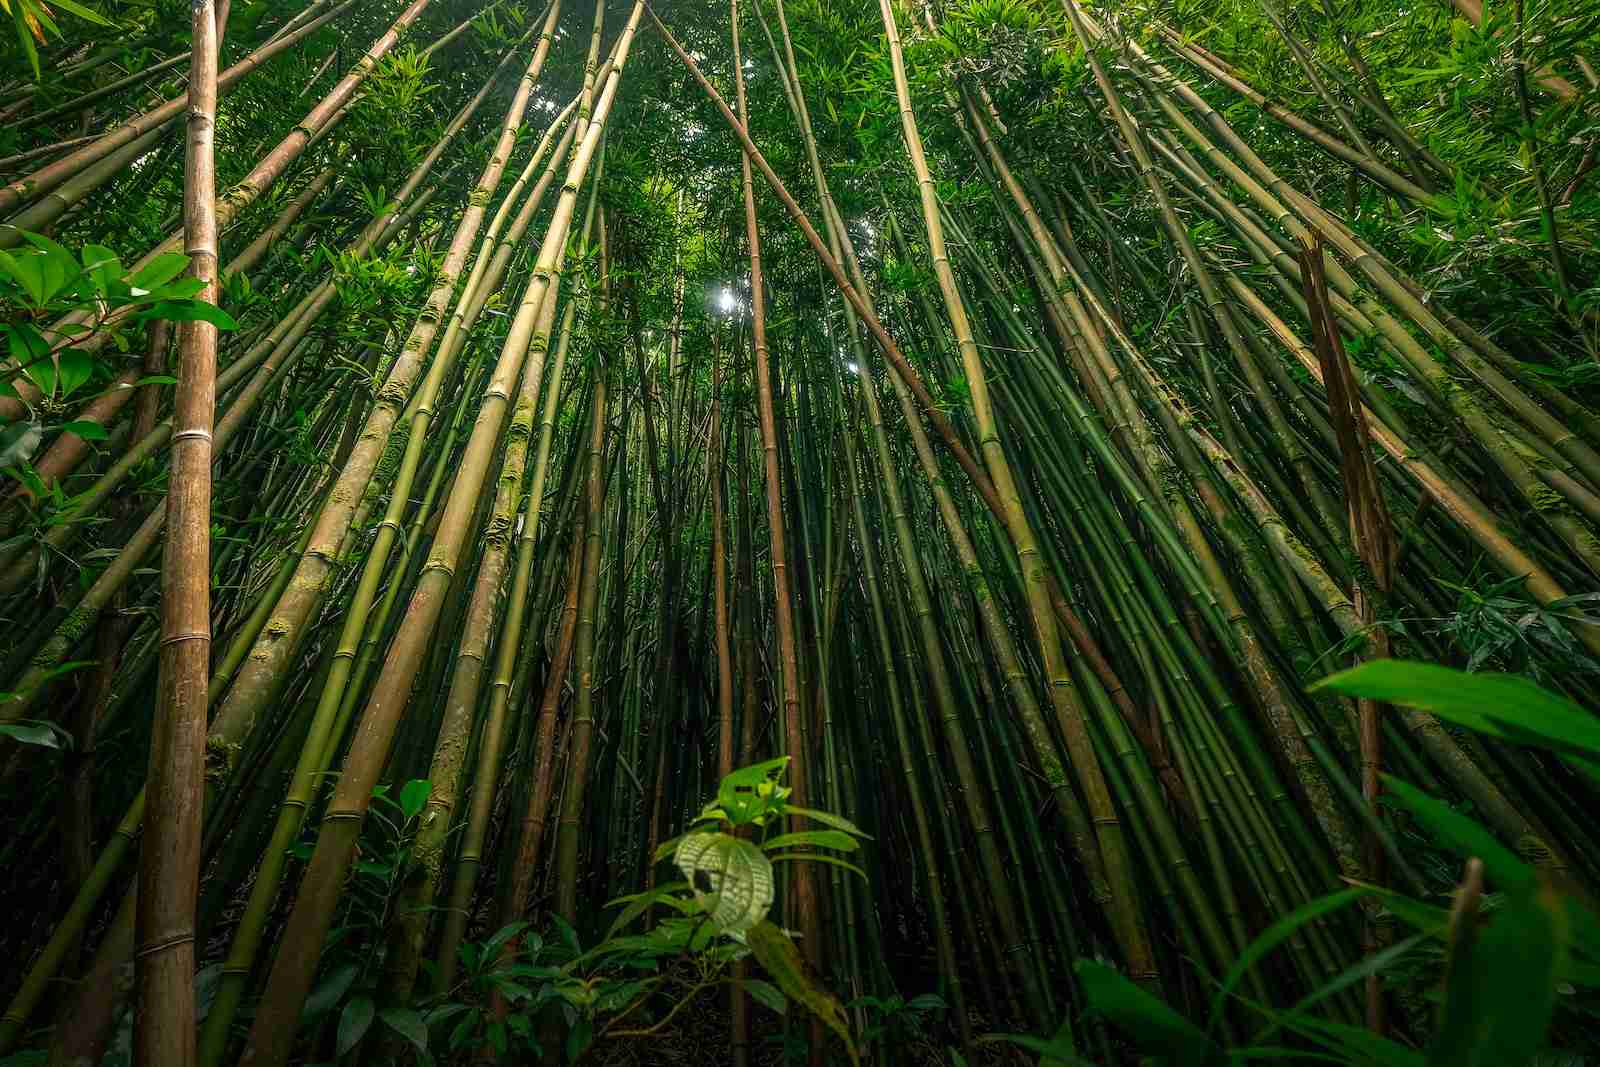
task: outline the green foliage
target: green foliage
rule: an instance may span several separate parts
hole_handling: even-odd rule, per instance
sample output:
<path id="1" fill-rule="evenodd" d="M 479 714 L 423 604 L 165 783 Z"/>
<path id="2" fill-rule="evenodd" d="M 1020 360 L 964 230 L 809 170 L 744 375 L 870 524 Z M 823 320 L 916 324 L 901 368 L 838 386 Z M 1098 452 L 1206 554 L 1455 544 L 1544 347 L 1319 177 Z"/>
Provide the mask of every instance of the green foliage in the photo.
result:
<path id="1" fill-rule="evenodd" d="M 1561 990 L 1587 995 L 1600 989 L 1600 917 L 1587 898 L 1530 866 L 1473 820 L 1401 780 L 1386 775 L 1387 799 L 1434 833 L 1445 847 L 1471 862 L 1451 912 L 1389 890 L 1362 884 L 1313 900 L 1276 921 L 1243 951 L 1215 988 L 1204 1028 L 1099 961 L 1079 960 L 1075 970 L 1092 1012 L 1114 1025 L 1157 1061 L 1177 1067 L 1204 1067 L 1255 1060 L 1325 1062 L 1393 1067 L 1439 1067 L 1471 1064 L 1516 1066 L 1540 1063 L 1550 1025 L 1562 1004 Z M 1481 734 L 1551 749 L 1593 773 L 1600 754 L 1600 732 L 1589 712 L 1519 676 L 1462 673 L 1428 664 L 1378 659 L 1325 679 L 1313 688 L 1424 709 Z M 1349 968 L 1285 1011 L 1259 1003 L 1239 993 L 1243 977 L 1310 924 L 1372 896 L 1411 933 L 1379 953 Z M 1407 955 L 1437 945 L 1444 958 L 1438 1024 L 1424 1053 L 1354 1026 L 1330 1021 L 1314 1009 L 1325 999 L 1373 974 L 1396 969 Z M 1224 1018 L 1240 1008 L 1261 1023 L 1247 1044 L 1229 1046 L 1221 1037 Z M 1070 1047 L 1008 1034 L 1005 1039 L 1062 1059 L 1072 1054 Z M 1470 872 L 1478 863 L 1499 897 L 1481 918 L 1483 886 Z"/>
<path id="2" fill-rule="evenodd" d="M 1491 666 L 1530 675 L 1533 679 L 1600 673 L 1600 664 L 1590 657 L 1573 636 L 1574 627 L 1600 625 L 1600 620 L 1589 610 L 1600 603 L 1600 593 L 1575 594 L 1548 605 L 1535 604 L 1521 594 L 1522 576 L 1516 576 L 1475 588 L 1468 585 L 1442 582 L 1457 593 L 1456 611 L 1437 622 L 1437 631 L 1467 653 L 1467 670 Z"/>
<path id="3" fill-rule="evenodd" d="M 62 31 L 55 21 L 50 7 L 41 0 L 0 0 L 0 8 L 13 18 L 19 44 L 29 60 L 34 78 L 42 76 L 36 44 L 47 44 L 48 35 L 62 36 Z M 50 0 L 51 4 L 93 24 L 107 27 L 114 25 L 97 11 L 75 0 Z"/>
<path id="4" fill-rule="evenodd" d="M 946 1001 L 937 994 L 929 993 L 916 996 L 908 1000 L 896 993 L 884 998 L 864 996 L 851 1001 L 848 1007 L 865 1011 L 868 1021 L 861 1035 L 863 1047 L 879 1042 L 884 1048 L 901 1048 L 929 1039 L 928 1026 L 935 1018 L 949 1010 Z"/>
<path id="5" fill-rule="evenodd" d="M 765 853 L 747 840 L 724 834 L 693 832 L 669 845 L 692 878 L 711 881 L 705 893 L 684 880 L 612 901 L 621 910 L 603 939 L 584 949 L 575 930 L 554 914 L 542 935 L 523 920 L 502 927 L 482 941 L 461 944 L 456 984 L 447 991 L 404 1005 L 385 1005 L 380 990 L 383 932 L 390 921 L 432 783 L 412 779 L 394 795 L 388 785 L 376 788 L 340 918 L 324 949 L 321 977 L 306 1003 L 302 1025 L 332 1042 L 338 1062 L 360 1062 L 364 1040 L 388 1030 L 411 1046 L 419 1064 L 445 1063 L 479 1049 L 514 1059 L 543 1056 L 551 1012 L 565 1027 L 564 1062 L 575 1063 L 595 1043 L 645 1035 L 691 1006 L 702 992 L 734 981 L 728 971 L 735 961 L 754 956 L 772 980 L 744 979 L 741 985 L 758 1003 L 782 1015 L 792 1001 L 815 1013 L 839 1036 L 852 1060 L 857 1053 L 844 1009 L 803 962 L 789 934 L 765 918 L 772 902 L 772 872 Z M 777 835 L 766 847 L 854 849 L 862 833 L 837 815 L 790 806 L 778 778 L 788 760 L 777 760 L 734 772 L 723 780 L 704 817 L 708 822 L 757 829 L 798 813 L 834 829 Z M 878 1004 L 882 1020 L 875 1034 L 920 1033 L 919 1018 L 944 1006 L 937 997 L 920 997 L 909 1003 Z M 659 908 L 669 913 L 641 934 L 626 934 L 628 926 Z M 316 843 L 309 836 L 292 851 L 308 860 Z"/>
<path id="6" fill-rule="evenodd" d="M 55 724 L 44 721 L 22 719 L 0 723 L 0 736 L 6 737 L 26 745 L 69 751 L 72 747 L 72 737 Z M 0 694 L 1 701 L 11 694 Z"/>
<path id="7" fill-rule="evenodd" d="M 125 268 L 109 249 L 91 243 L 76 256 L 48 236 L 22 231 L 27 247 L 0 252 L 0 316 L 12 367 L 0 384 L 0 395 L 22 400 L 25 416 L 0 427 L 0 469 L 46 507 L 35 519 L 43 524 L 64 513 L 69 500 L 54 486 L 44 485 L 29 464 L 50 435 L 66 431 L 95 442 L 108 438 L 105 426 L 66 416 L 68 402 L 79 404 L 94 397 L 93 386 L 116 376 L 116 358 L 75 346 L 77 340 L 104 330 L 120 353 L 130 349 L 132 328 L 156 319 L 211 322 L 224 332 L 238 328 L 232 317 L 216 306 L 194 298 L 204 286 L 198 278 L 182 277 L 190 258 L 178 253 L 162 253 L 136 271 Z M 133 384 L 151 386 L 172 383 L 167 376 L 146 376 Z M 19 391 L 10 376 L 20 372 L 37 393 Z"/>

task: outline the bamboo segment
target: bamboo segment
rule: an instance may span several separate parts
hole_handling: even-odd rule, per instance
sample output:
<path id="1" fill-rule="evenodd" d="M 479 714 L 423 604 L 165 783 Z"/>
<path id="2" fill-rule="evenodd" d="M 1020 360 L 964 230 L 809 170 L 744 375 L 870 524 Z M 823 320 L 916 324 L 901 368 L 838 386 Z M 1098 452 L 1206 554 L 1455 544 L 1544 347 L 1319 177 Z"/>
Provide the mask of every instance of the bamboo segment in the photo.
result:
<path id="1" fill-rule="evenodd" d="M 206 755 L 205 725 L 210 646 L 210 558 L 212 433 L 215 411 L 217 328 L 212 322 L 182 322 L 177 332 L 178 380 L 162 571 L 162 607 L 156 726 L 151 747 L 147 804 L 148 829 L 141 844 L 135 960 L 137 965 L 136 1064 L 187 1067 L 195 1063 L 195 908 L 200 870 L 201 804 Z M 216 11 L 211 0 L 193 2 L 184 193 L 184 247 L 191 276 L 203 282 L 199 297 L 214 304 L 219 293 L 218 220 L 215 193 L 215 138 L 220 40 Z"/>

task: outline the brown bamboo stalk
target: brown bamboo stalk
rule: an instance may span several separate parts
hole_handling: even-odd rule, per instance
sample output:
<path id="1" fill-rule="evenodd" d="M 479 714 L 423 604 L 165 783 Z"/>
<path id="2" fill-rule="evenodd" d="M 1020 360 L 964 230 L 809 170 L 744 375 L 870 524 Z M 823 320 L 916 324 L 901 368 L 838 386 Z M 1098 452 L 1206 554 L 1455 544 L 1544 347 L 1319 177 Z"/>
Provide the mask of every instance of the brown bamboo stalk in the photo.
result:
<path id="1" fill-rule="evenodd" d="M 712 518 L 712 577 L 715 620 L 714 625 L 717 671 L 718 775 L 724 777 L 734 770 L 734 701 L 725 532 L 723 433 L 720 396 L 722 381 L 721 360 L 713 348 L 712 400 L 708 463 Z"/>
<path id="2" fill-rule="evenodd" d="M 786 755 L 790 757 L 789 780 L 794 804 L 808 804 L 810 758 L 801 711 L 799 668 L 778 455 L 778 437 L 766 330 L 764 282 L 750 148 L 741 153 L 745 229 L 750 265 L 750 318 L 753 338 L 757 400 L 764 460 L 766 509 L 769 527 L 770 558 L 774 589 L 774 612 L 777 635 Z M 794 869 L 792 886 L 796 908 L 792 921 L 802 933 L 801 949 L 813 965 L 820 968 L 817 889 L 810 865 L 800 864 Z M 739 42 L 738 0 L 730 0 L 732 49 L 739 123 L 748 124 L 744 77 Z"/>
<path id="3" fill-rule="evenodd" d="M 594 371 L 584 493 L 582 570 L 579 576 L 577 612 L 573 656 L 575 700 L 572 715 L 569 756 L 556 837 L 556 885 L 554 911 L 569 923 L 576 922 L 579 842 L 579 826 L 589 779 L 594 729 L 594 699 L 598 688 L 595 650 L 604 525 L 607 397 L 607 367 L 603 355 L 597 354 Z M 597 307 L 606 309 L 609 274 L 606 225 L 603 209 L 599 221 L 600 273 Z"/>
<path id="4" fill-rule="evenodd" d="M 214 420 L 217 330 L 213 322 L 188 321 L 178 326 L 178 379 L 162 579 L 161 632 L 156 714 L 150 750 L 145 837 L 141 849 L 136 940 L 137 1002 L 134 1050 L 137 1067 L 193 1067 L 196 1053 L 194 985 L 195 921 L 198 887 L 210 640 L 210 551 L 212 428 Z M 197 298 L 214 303 L 219 293 L 214 127 L 218 95 L 219 42 L 214 0 L 193 0 L 184 198 L 185 250 L 190 258 L 189 275 L 205 283 Z"/>

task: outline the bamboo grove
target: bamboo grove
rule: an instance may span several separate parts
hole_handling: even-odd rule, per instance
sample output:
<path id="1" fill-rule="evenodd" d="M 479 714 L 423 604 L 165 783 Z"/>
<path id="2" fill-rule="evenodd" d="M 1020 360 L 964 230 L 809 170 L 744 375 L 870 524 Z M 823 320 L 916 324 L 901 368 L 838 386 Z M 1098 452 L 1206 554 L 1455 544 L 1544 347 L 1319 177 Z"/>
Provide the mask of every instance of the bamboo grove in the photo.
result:
<path id="1" fill-rule="evenodd" d="M 1337 669 L 1384 656 L 1523 674 L 1592 707 L 1600 665 L 1600 194 L 1595 178 L 1600 13 L 1554 0 L 1436 1 L 738 0 L 200 0 L 6 1 L 19 35 L 0 49 L 0 292 L 8 343 L 0 395 L 0 771 L 5 781 L 0 1052 L 19 1063 L 189 1065 L 375 1062 L 816 1063 L 1023 1063 L 994 1033 L 1052 1036 L 1092 1063 L 1131 1062 L 1126 1039 L 1087 1008 L 1074 960 L 1096 959 L 1193 1017 L 1244 948 L 1276 919 L 1354 881 L 1446 901 L 1461 864 L 1383 794 L 1391 773 L 1470 815 L 1549 879 L 1596 886 L 1595 780 L 1547 753 L 1461 731 L 1426 712 L 1307 690 Z M 790 804 L 836 814 L 868 836 L 844 863 L 805 844 L 777 864 L 774 915 L 846 1022 L 790 1008 L 749 958 L 717 970 L 682 943 L 563 986 L 571 967 L 488 968 L 613 936 L 611 902 L 678 877 L 657 860 L 735 769 L 782 757 Z M 1323 914 L 1244 980 L 1240 995 L 1284 1008 L 1345 974 L 1317 1017 L 1425 1044 L 1438 959 L 1412 956 L 1383 907 Z M 1556 1046 L 1595 1049 L 1592 1011 L 1558 1016 Z M 663 900 L 658 891 L 620 927 L 644 935 Z"/>

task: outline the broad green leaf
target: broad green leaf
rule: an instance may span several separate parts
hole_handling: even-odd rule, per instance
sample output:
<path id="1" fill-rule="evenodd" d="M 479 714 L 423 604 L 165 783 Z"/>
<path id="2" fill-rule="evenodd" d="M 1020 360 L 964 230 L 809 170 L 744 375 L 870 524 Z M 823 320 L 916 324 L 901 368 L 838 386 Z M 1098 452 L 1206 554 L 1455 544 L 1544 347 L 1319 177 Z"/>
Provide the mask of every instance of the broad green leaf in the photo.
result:
<path id="1" fill-rule="evenodd" d="M 414 1010 L 399 1008 L 387 1008 L 380 1013 L 380 1017 L 386 1025 L 409 1041 L 415 1049 L 420 1063 L 427 1064 L 432 1062 L 432 1058 L 428 1051 L 428 1028 L 422 1017 Z"/>
<path id="2" fill-rule="evenodd" d="M 1542 1045 L 1555 1007 L 1556 985 L 1567 949 L 1568 933 L 1564 902 L 1555 890 L 1545 887 L 1516 895 L 1501 909 L 1462 960 L 1453 959 L 1439 1032 L 1429 1054 L 1429 1067 L 1521 1067 L 1531 1062 Z"/>
<path id="3" fill-rule="evenodd" d="M 162 300 L 134 317 L 138 321 L 153 319 L 165 319 L 176 322 L 193 321 L 203 321 L 211 323 L 224 332 L 237 330 L 237 323 L 229 314 L 214 305 L 195 300 L 168 301 Z"/>
<path id="4" fill-rule="evenodd" d="M 303 1012 L 305 1018 L 314 1018 L 329 1010 L 339 1003 L 354 982 L 360 972 L 356 964 L 347 964 L 336 969 L 307 997 Z"/>
<path id="5" fill-rule="evenodd" d="M 766 852 L 790 846 L 811 845 L 845 851 L 855 851 L 859 846 L 858 841 L 848 833 L 836 830 L 824 830 L 820 831 L 805 831 L 783 834 L 763 842 L 762 847 Z"/>
<path id="6" fill-rule="evenodd" d="M 401 810 L 408 821 L 419 816 L 427 804 L 431 791 L 431 781 L 424 779 L 414 779 L 407 782 L 401 789 L 399 801 Z"/>
<path id="7" fill-rule="evenodd" d="M 113 251 L 103 246 L 91 244 L 84 247 L 82 255 L 84 271 L 94 280 L 96 293 L 102 296 L 109 294 L 112 283 L 120 279 L 123 271 L 120 261 Z"/>
<path id="8" fill-rule="evenodd" d="M 678 846 L 686 835 L 681 835 L 667 840 L 658 845 L 652 857 L 652 863 L 659 863 L 674 854 Z"/>
<path id="9" fill-rule="evenodd" d="M 348 1002 L 341 1015 L 337 1029 L 337 1050 L 340 1057 L 349 1053 L 362 1039 L 371 1025 L 375 1016 L 375 1006 L 371 997 L 361 994 Z"/>
<path id="10" fill-rule="evenodd" d="M 164 253 L 157 256 L 149 263 L 137 271 L 130 280 L 130 285 L 137 290 L 152 291 L 182 273 L 189 264 L 189 257 L 180 253 Z"/>
<path id="11" fill-rule="evenodd" d="M 568 1033 L 565 1047 L 566 1051 L 568 1064 L 577 1064 L 593 1042 L 593 1026 L 590 1018 L 582 1017 L 574 1024 Z"/>
<path id="12" fill-rule="evenodd" d="M 0 468 L 15 466 L 30 460 L 43 440 L 43 424 L 36 420 L 14 422 L 0 429 Z"/>
<path id="13" fill-rule="evenodd" d="M 68 397 L 92 377 L 94 369 L 94 358 L 83 350 L 75 348 L 66 348 L 57 355 L 57 382 L 60 398 Z"/>
<path id="14" fill-rule="evenodd" d="M 1600 719 L 1580 706 L 1519 676 L 1496 673 L 1468 673 L 1426 663 L 1384 659 L 1371 661 L 1324 679 L 1311 687 L 1312 691 L 1327 690 L 1426 710 L 1456 724 L 1500 738 L 1600 758 Z"/>
<path id="15" fill-rule="evenodd" d="M 756 959 L 782 992 L 790 999 L 804 1005 L 838 1036 L 844 1045 L 852 1063 L 859 1063 L 859 1058 L 843 1006 L 816 981 L 792 940 L 770 921 L 762 920 L 750 929 L 746 936 L 746 941 Z"/>
<path id="16" fill-rule="evenodd" d="M 1410 784 L 1385 774 L 1383 780 L 1387 799 L 1405 808 L 1436 833 L 1451 847 L 1464 857 L 1476 856 L 1483 861 L 1486 873 L 1498 888 L 1515 891 L 1532 889 L 1534 879 L 1533 870 L 1513 852 L 1500 844 L 1488 830 L 1440 801 L 1428 796 Z"/>
<path id="17" fill-rule="evenodd" d="M 106 440 L 109 436 L 108 431 L 99 423 L 87 420 L 78 420 L 65 424 L 61 428 L 64 433 L 72 433 L 85 440 Z"/>
<path id="18" fill-rule="evenodd" d="M 24 373 L 34 384 L 45 397 L 52 397 L 55 392 L 57 375 L 54 362 L 49 358 L 41 358 L 33 361 L 24 367 Z"/>
<path id="19" fill-rule="evenodd" d="M 18 322 L 6 325 L 9 353 L 18 365 L 25 365 L 34 361 L 47 358 L 50 351 L 50 344 L 32 325 Z"/>
<path id="20" fill-rule="evenodd" d="M 185 276 L 157 288 L 149 293 L 146 299 L 153 301 L 178 301 L 192 299 L 205 289 L 206 283 L 203 279 Z"/>
<path id="21" fill-rule="evenodd" d="M 757 979 L 742 979 L 739 984 L 750 996 L 777 1014 L 786 1014 L 788 1003 L 782 992 L 776 987 L 767 982 Z"/>
<path id="22" fill-rule="evenodd" d="M 835 856 L 826 853 L 804 852 L 788 852 L 767 857 L 774 864 L 782 862 L 816 862 L 823 863 L 844 869 L 859 876 L 864 880 L 868 880 L 866 872 L 857 866 Z"/>
<path id="23" fill-rule="evenodd" d="M 743 825 L 772 808 L 776 778 L 789 763 L 789 757 L 782 757 L 733 771 L 721 780 L 716 801 L 735 825 Z"/>
<path id="24" fill-rule="evenodd" d="M 458 1002 L 453 1002 L 429 1010 L 424 1017 L 425 1024 L 430 1027 L 438 1024 L 469 1010 L 471 1006 Z"/>
<path id="25" fill-rule="evenodd" d="M 574 953 L 578 953 L 581 949 L 578 935 L 572 926 L 559 915 L 553 913 L 550 920 L 556 925 L 561 943 Z"/>
<path id="26" fill-rule="evenodd" d="M 802 807 L 785 803 L 784 812 L 788 815 L 801 815 L 863 839 L 872 840 L 871 836 L 860 829 L 847 819 L 832 813 Z"/>
<path id="27" fill-rule="evenodd" d="M 695 833 L 685 836 L 673 858 L 716 927 L 724 933 L 738 937 L 765 918 L 773 903 L 774 887 L 772 867 L 766 855 L 749 841 L 720 833 Z M 700 889 L 702 877 L 709 886 L 709 893 Z"/>
<path id="28" fill-rule="evenodd" d="M 525 986 L 510 979 L 492 975 L 489 980 L 498 991 L 509 1000 L 513 1002 L 530 999 L 533 995 L 532 991 Z"/>
<path id="29" fill-rule="evenodd" d="M 1221 1051 L 1196 1025 L 1107 965 L 1091 960 L 1079 959 L 1074 968 L 1091 1010 L 1113 1023 L 1143 1049 L 1171 1057 L 1176 1065 L 1199 1065 L 1217 1061 Z"/>
<path id="30" fill-rule="evenodd" d="M 0 735 L 24 744 L 67 751 L 73 747 L 71 736 L 52 723 L 32 720 L 14 720 L 9 722 L 0 723 Z"/>
<path id="31" fill-rule="evenodd" d="M 41 271 L 43 279 L 43 294 L 41 302 L 47 302 L 82 273 L 78 260 L 60 244 L 41 234 L 23 231 L 23 237 L 40 251 Z"/>
<path id="32" fill-rule="evenodd" d="M 503 926 L 484 942 L 481 958 L 485 964 L 491 963 L 497 959 L 503 946 L 531 925 L 528 921 L 516 921 Z M 404 793 L 402 793 L 402 802 L 404 803 Z"/>
<path id="33" fill-rule="evenodd" d="M 13 256 L 10 252 L 0 251 L 0 267 L 28 296 L 35 307 L 43 305 L 46 299 L 45 294 L 46 281 L 42 256 L 25 253 Z"/>

